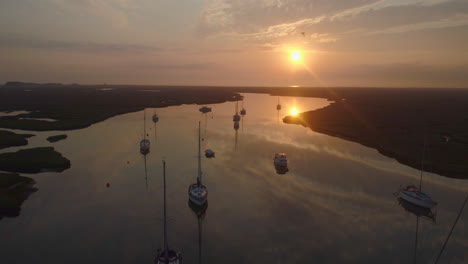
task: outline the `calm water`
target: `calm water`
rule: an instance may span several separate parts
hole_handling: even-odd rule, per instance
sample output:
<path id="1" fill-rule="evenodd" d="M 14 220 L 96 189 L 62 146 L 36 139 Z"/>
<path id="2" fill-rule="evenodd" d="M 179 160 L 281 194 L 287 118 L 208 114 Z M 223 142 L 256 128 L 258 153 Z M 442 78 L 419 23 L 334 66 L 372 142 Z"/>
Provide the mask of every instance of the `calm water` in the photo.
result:
<path id="1" fill-rule="evenodd" d="M 329 103 L 322 99 L 281 97 L 283 109 L 279 114 L 276 110 L 277 98 L 266 95 L 247 94 L 244 104 L 247 114 L 236 133 L 232 120 L 236 103 L 213 104 L 213 114 L 202 115 L 197 111 L 200 106 L 192 105 L 156 109 L 161 119 L 155 126 L 150 120 L 154 109 L 147 109 L 147 132 L 152 145 L 150 154 L 146 155 L 147 177 L 145 181 L 144 157 L 139 153 L 139 143 L 143 135 L 143 111 L 115 117 L 85 129 L 66 132 L 69 138 L 52 145 L 72 162 L 72 168 L 62 173 L 45 173 L 33 175 L 38 189 L 23 205 L 21 215 L 16 218 L 7 218 L 0 221 L 0 241 L 1 263 L 153 263 L 154 254 L 162 244 L 162 159 L 167 160 L 169 232 L 169 244 L 183 253 L 183 263 L 199 263 L 199 227 L 197 218 L 188 206 L 187 187 L 195 181 L 197 170 L 197 124 L 202 121 L 203 148 L 213 148 L 217 158 L 202 160 L 205 184 L 209 191 L 209 206 L 201 224 L 202 244 L 201 263 L 413 263 L 415 247 L 416 216 L 402 208 L 392 194 L 399 186 L 419 182 L 419 172 L 381 155 L 372 149 L 336 138 L 316 133 L 301 126 L 283 124 L 280 119 L 295 106 L 300 112 L 325 107 Z M 425 173 L 423 187 L 438 203 L 436 223 L 419 218 L 417 263 L 433 263 L 447 235 L 468 190 L 468 182 Z M 439 263 L 468 263 L 468 214 L 465 210 Z M 283 175 L 276 174 L 272 159 L 275 152 L 287 152 L 291 171 Z M 39 132 L 30 141 L 30 146 L 49 146 L 46 137 L 62 132 Z M 1 152 L 20 149 L 10 148 Z"/>

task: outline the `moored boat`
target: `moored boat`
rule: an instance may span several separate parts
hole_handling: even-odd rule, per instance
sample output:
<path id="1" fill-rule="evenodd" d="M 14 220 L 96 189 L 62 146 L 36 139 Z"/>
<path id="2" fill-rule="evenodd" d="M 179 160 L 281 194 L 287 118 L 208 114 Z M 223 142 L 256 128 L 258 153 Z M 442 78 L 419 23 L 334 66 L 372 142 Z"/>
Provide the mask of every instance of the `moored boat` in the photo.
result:
<path id="1" fill-rule="evenodd" d="M 199 111 L 202 113 L 207 113 L 212 111 L 212 108 L 207 106 L 204 106 L 200 108 L 199 107 Z"/>
<path id="2" fill-rule="evenodd" d="M 200 123 L 199 121 L 198 136 L 198 172 L 197 179 L 196 183 L 189 185 L 188 191 L 189 199 L 190 201 L 199 206 L 200 206 L 204 205 L 207 201 L 208 192 L 206 187 L 202 183 L 202 179 L 201 158 L 201 148 Z"/>

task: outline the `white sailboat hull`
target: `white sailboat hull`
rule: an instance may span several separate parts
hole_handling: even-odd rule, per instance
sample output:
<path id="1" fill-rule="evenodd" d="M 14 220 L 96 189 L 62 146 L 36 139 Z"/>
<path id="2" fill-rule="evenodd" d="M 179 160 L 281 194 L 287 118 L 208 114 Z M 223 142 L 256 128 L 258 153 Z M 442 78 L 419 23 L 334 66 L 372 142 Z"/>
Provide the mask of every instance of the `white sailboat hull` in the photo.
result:
<path id="1" fill-rule="evenodd" d="M 425 208 L 429 209 L 433 208 L 436 204 L 428 195 L 422 192 L 404 191 L 400 191 L 400 198 L 412 204 Z"/>
<path id="2" fill-rule="evenodd" d="M 200 206 L 204 205 L 207 201 L 208 192 L 205 186 L 204 185 L 195 183 L 195 184 L 190 185 L 188 191 L 189 196 L 189 200 L 195 204 L 196 205 Z"/>

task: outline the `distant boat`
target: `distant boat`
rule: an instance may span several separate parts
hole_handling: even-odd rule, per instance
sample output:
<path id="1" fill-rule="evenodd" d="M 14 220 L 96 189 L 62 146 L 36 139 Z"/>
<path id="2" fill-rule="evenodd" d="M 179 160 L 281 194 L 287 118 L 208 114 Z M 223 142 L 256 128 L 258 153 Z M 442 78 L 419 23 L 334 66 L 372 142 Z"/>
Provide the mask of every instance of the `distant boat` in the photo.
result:
<path id="1" fill-rule="evenodd" d="M 423 175 L 424 157 L 426 144 L 426 140 L 424 138 L 424 144 L 421 164 L 419 188 L 413 185 L 410 185 L 405 188 L 400 188 L 399 193 L 399 197 L 408 202 L 415 205 L 424 208 L 431 209 L 438 204 L 427 194 L 421 191 L 422 179 Z"/>
<path id="2" fill-rule="evenodd" d="M 169 248 L 168 244 L 167 227 L 167 220 L 166 197 L 166 179 L 165 172 L 166 164 L 164 160 L 163 163 L 163 181 L 164 213 L 164 248 L 158 250 L 157 255 L 154 260 L 155 264 L 180 264 L 182 261 L 182 256 L 180 251 L 176 251 L 173 249 Z"/>
<path id="3" fill-rule="evenodd" d="M 236 122 L 237 122 L 241 120 L 241 116 L 239 115 L 238 108 L 238 101 L 236 102 L 235 111 L 235 115 L 233 117 L 233 121 Z"/>
<path id="4" fill-rule="evenodd" d="M 214 151 L 210 149 L 206 149 L 205 151 L 205 155 L 207 158 L 211 158 L 215 157 L 215 153 Z"/>
<path id="5" fill-rule="evenodd" d="M 159 117 L 155 112 L 152 117 L 152 121 L 155 123 L 157 123 L 159 121 Z"/>
<path id="6" fill-rule="evenodd" d="M 246 111 L 244 107 L 244 100 L 242 100 L 242 110 L 241 108 L 240 114 L 241 116 L 245 116 L 246 115 Z"/>
<path id="7" fill-rule="evenodd" d="M 287 172 L 288 172 L 288 161 L 285 153 L 276 153 L 273 159 L 275 168 L 278 174 L 283 174 Z"/>
<path id="8" fill-rule="evenodd" d="M 143 130 L 144 137 L 145 138 L 140 141 L 140 153 L 144 155 L 148 154 L 150 150 L 150 142 L 147 138 L 146 140 L 146 109 L 144 112 L 144 132 Z"/>
<path id="9" fill-rule="evenodd" d="M 234 121 L 234 129 L 237 130 L 239 129 L 240 125 L 239 126 L 239 121 Z"/>
<path id="10" fill-rule="evenodd" d="M 207 106 L 204 106 L 199 109 L 199 110 L 201 113 L 205 113 L 212 112 L 212 108 Z"/>
<path id="11" fill-rule="evenodd" d="M 199 206 L 203 206 L 207 201 L 208 192 L 206 187 L 202 184 L 202 179 L 201 158 L 201 144 L 200 127 L 200 123 L 199 121 L 198 142 L 198 169 L 197 182 L 190 185 L 188 189 L 189 200 L 194 203 L 194 204 Z"/>
<path id="12" fill-rule="evenodd" d="M 278 98 L 278 103 L 276 108 L 278 111 L 282 109 L 280 108 L 282 108 L 279 100 L 279 95 Z"/>

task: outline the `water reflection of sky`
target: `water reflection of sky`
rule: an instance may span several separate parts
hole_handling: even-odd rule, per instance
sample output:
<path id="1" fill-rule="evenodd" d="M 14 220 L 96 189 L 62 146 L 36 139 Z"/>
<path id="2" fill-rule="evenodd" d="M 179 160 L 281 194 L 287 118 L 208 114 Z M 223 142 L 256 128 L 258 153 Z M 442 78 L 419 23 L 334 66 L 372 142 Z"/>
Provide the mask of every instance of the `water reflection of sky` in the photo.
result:
<path id="1" fill-rule="evenodd" d="M 155 109 L 147 109 L 147 132 L 152 144 L 150 153 L 147 157 L 148 185 L 146 189 L 142 157 L 139 153 L 138 144 L 143 135 L 143 111 L 121 115 L 84 129 L 66 132 L 69 138 L 52 144 L 72 162 L 72 168 L 62 173 L 46 173 L 33 176 L 40 190 L 25 201 L 20 217 L 4 219 L 0 223 L 2 258 L 7 263 L 152 263 L 154 254 L 162 242 L 162 173 L 161 158 L 167 159 L 169 215 L 169 242 L 174 248 L 182 250 L 185 263 L 196 263 L 198 254 L 197 219 L 187 205 L 187 188 L 196 178 L 197 121 L 202 120 L 203 147 L 216 151 L 216 159 L 203 159 L 204 182 L 209 190 L 209 205 L 203 225 L 203 263 L 410 263 L 413 257 L 416 217 L 399 206 L 392 194 L 398 187 L 418 180 L 418 171 L 395 162 L 364 146 L 313 132 L 301 126 L 283 124 L 280 119 L 294 106 L 303 111 L 324 107 L 329 103 L 322 99 L 281 97 L 282 111 L 276 112 L 277 96 L 247 94 L 243 106 L 247 111 L 236 137 L 232 119 L 236 106 L 235 102 L 213 105 L 213 113 L 202 115 L 197 111 L 200 106 L 190 105 L 157 109 L 160 119 L 156 126 L 149 120 Z M 468 182 L 427 174 L 423 188 L 439 201 L 436 225 L 425 220 L 419 223 L 418 263 L 432 262 L 441 246 L 468 189 Z M 463 264 L 468 258 L 467 220 L 468 214 L 464 212 L 443 256 L 444 261 Z M 272 159 L 275 152 L 288 153 L 290 171 L 284 175 L 276 174 Z M 29 141 L 35 146 L 49 145 L 45 138 L 58 132 L 40 132 Z"/>

